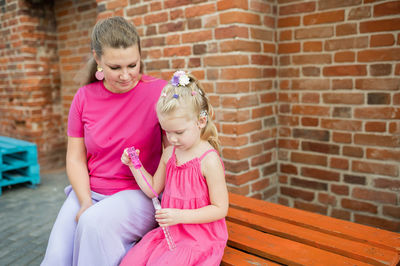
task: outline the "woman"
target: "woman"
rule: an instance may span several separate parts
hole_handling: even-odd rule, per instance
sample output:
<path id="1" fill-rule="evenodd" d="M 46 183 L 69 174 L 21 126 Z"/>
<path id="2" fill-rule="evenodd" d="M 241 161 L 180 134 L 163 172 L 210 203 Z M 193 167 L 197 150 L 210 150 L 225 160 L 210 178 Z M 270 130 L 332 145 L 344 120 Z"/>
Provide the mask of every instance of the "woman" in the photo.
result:
<path id="1" fill-rule="evenodd" d="M 156 226 L 151 200 L 141 191 L 128 167 L 120 162 L 120 156 L 126 146 L 140 147 L 143 165 L 154 175 L 162 153 L 162 133 L 155 110 L 155 105 L 166 82 L 142 74 L 140 39 L 135 27 L 122 17 L 112 17 L 98 22 L 93 29 L 91 44 L 93 55 L 93 66 L 89 73 L 89 84 L 80 88 L 72 101 L 68 119 L 68 139 L 66 169 L 71 186 L 66 187 L 67 198 L 61 209 L 51 232 L 47 249 L 42 265 L 117 265 L 130 247 L 147 232 Z"/>

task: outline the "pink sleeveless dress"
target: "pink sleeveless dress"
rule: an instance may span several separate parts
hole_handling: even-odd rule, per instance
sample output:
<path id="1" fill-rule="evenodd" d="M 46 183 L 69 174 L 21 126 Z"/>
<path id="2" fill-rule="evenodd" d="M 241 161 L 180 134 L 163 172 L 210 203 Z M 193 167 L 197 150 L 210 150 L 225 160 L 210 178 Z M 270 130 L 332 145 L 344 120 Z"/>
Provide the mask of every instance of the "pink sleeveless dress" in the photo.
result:
<path id="1" fill-rule="evenodd" d="M 225 219 L 221 219 L 210 223 L 198 224 L 179 224 L 168 227 L 176 246 L 174 250 L 170 251 L 163 233 L 162 229 L 159 227 L 146 234 L 127 254 L 120 265 L 173 265 L 177 266 L 182 265 L 202 265 L 207 266 L 220 265 L 228 237 L 227 229 Z M 176 164 L 175 148 L 173 153 L 166 166 L 166 183 L 162 198 L 162 208 L 195 209 L 200 208 L 210 204 L 208 188 L 205 177 L 201 174 L 201 160 L 210 152 L 218 152 L 213 149 L 206 152 L 199 158 L 195 158 L 181 165 Z"/>

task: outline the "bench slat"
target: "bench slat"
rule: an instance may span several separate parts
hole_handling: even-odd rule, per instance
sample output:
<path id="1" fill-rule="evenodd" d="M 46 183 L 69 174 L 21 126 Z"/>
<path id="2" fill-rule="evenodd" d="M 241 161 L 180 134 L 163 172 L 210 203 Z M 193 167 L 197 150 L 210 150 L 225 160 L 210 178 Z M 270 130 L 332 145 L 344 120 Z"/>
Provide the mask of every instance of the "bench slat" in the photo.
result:
<path id="1" fill-rule="evenodd" d="M 229 221 L 227 221 L 227 224 L 229 236 L 228 245 L 268 259 L 280 263 L 291 265 L 297 265 L 318 266 L 323 265 L 327 266 L 352 265 L 371 265 L 366 263 L 362 262 L 336 254 L 289 240 L 264 233 Z"/>
<path id="2" fill-rule="evenodd" d="M 247 253 L 232 248 L 228 246 L 225 249 L 223 258 L 221 264 L 221 265 L 226 266 L 243 266 L 247 265 L 258 266 L 280 266 L 280 264 L 275 263 Z"/>
<path id="3" fill-rule="evenodd" d="M 256 214 L 237 209 L 231 208 L 230 207 L 227 220 L 264 232 L 285 238 L 334 253 L 376 265 L 394 265 L 399 259 L 399 255 L 397 252 L 346 239 L 305 228 Z"/>
<path id="4" fill-rule="evenodd" d="M 289 207 L 264 201 L 262 205 L 259 200 L 246 197 L 233 193 L 229 193 L 230 207 L 233 208 L 243 209 L 249 212 L 258 213 L 266 217 L 268 217 L 288 223 L 317 231 L 355 241 L 362 243 L 367 243 L 379 247 L 398 252 L 400 252 L 400 241 L 398 234 L 388 231 L 372 227 L 354 223 L 334 218 Z"/>

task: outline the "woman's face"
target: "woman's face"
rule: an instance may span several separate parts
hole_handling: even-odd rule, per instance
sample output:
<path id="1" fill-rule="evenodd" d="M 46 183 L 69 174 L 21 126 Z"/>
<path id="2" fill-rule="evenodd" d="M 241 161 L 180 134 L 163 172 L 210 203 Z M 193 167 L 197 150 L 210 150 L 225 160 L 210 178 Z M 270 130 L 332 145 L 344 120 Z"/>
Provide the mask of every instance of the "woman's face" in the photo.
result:
<path id="1" fill-rule="evenodd" d="M 140 78 L 140 57 L 139 50 L 137 44 L 127 48 L 113 48 L 107 47 L 103 49 L 103 56 L 99 59 L 95 57 L 98 65 L 103 69 L 104 77 L 104 84 L 107 89 L 112 92 L 117 93 L 123 93 L 128 91 L 136 85 Z"/>

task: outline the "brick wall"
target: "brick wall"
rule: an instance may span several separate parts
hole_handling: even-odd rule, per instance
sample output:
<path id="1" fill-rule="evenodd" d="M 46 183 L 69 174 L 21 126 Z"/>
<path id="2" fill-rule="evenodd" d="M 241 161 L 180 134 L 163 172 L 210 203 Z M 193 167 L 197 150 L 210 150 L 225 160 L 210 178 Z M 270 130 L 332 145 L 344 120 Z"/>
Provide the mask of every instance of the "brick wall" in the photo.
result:
<path id="1" fill-rule="evenodd" d="M 127 7 L 125 1 L 98 1 L 101 18 L 113 15 L 122 15 L 131 20 L 137 27 L 142 40 L 142 48 L 146 73 L 166 79 L 170 78 L 174 70 L 187 69 L 200 79 L 210 97 L 211 102 L 216 112 L 215 118 L 222 142 L 222 153 L 227 173 L 228 186 L 231 191 L 266 199 L 277 194 L 277 164 L 276 137 L 277 133 L 276 114 L 276 88 L 275 84 L 276 74 L 275 6 L 273 1 L 246 1 L 239 0 L 208 1 L 168 0 L 166 1 L 131 1 Z"/>
<path id="2" fill-rule="evenodd" d="M 400 63 L 400 1 L 373 1 L 363 0 L 333 1 L 329 0 L 313 1 L 279 1 L 277 26 L 279 69 L 279 134 L 278 138 L 279 160 L 279 203 L 365 224 L 382 227 L 400 232 L 400 209 L 399 205 L 400 185 L 399 175 L 400 169 Z"/>
<path id="3" fill-rule="evenodd" d="M 318 0 L 313 1 L 287 0 L 166 0 L 162 1 L 152 0 L 87 0 L 83 1 L 62 0 L 54 2 L 53 12 L 58 26 L 45 34 L 57 35 L 60 79 L 53 79 L 61 88 L 61 98 L 57 86 L 51 90 L 58 98 L 51 103 L 61 122 L 50 130 L 60 130 L 65 146 L 65 130 L 67 114 L 71 100 L 78 87 L 74 77 L 85 65 L 90 54 L 89 40 L 90 30 L 97 19 L 119 14 L 133 21 L 142 37 L 142 48 L 146 73 L 168 80 L 175 69 L 188 69 L 202 80 L 216 110 L 216 120 L 223 146 L 222 154 L 226 169 L 229 189 L 234 192 L 278 202 L 286 205 L 400 232 L 399 182 L 400 140 L 400 40 L 399 1 L 346 0 Z M 12 124 L 18 125 L 17 106 L 8 99 L 14 90 L 21 95 L 23 90 L 13 85 L 16 77 L 9 78 L 13 71 L 0 64 L 1 82 L 1 133 L 30 132 L 28 125 L 22 125 L 18 132 Z M 1 43 L 1 60 L 7 64 L 18 50 Z M 1 23 L 16 16 L 9 14 L 12 4 L 20 1 L 0 2 L 3 6 Z M 3 35 L 10 34 L 4 28 L 11 27 L 9 21 L 1 30 Z M 44 118 L 38 120 L 38 126 L 46 123 Z M 8 40 L 21 39 L 10 35 Z M 30 102 L 27 98 L 21 98 L 21 102 Z"/>
<path id="4" fill-rule="evenodd" d="M 57 49 L 57 36 L 52 3 L 38 5 L 23 1 L 13 0 L 0 1 L 0 108 L 0 134 L 26 140 L 37 143 L 38 147 L 39 161 L 42 169 L 62 166 L 65 155 L 65 146 L 63 134 L 63 125 L 61 121 L 61 114 L 59 76 Z"/>

